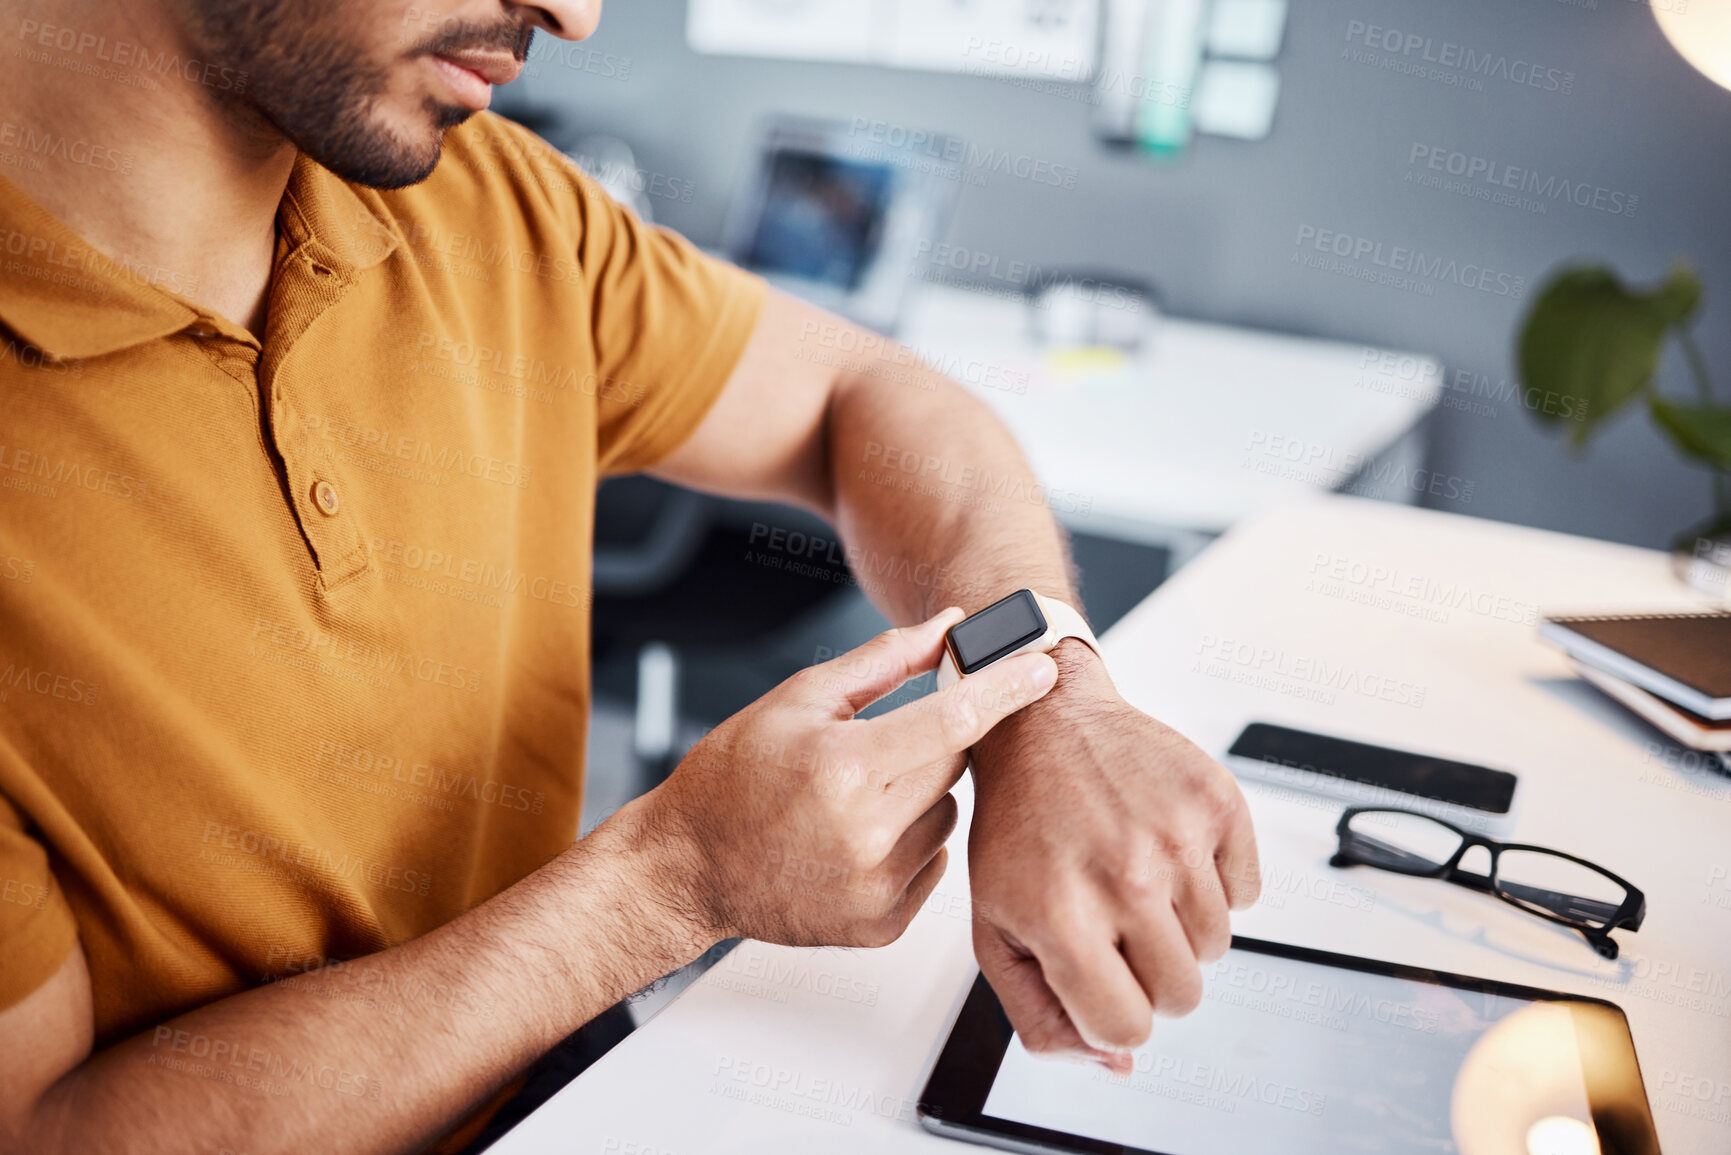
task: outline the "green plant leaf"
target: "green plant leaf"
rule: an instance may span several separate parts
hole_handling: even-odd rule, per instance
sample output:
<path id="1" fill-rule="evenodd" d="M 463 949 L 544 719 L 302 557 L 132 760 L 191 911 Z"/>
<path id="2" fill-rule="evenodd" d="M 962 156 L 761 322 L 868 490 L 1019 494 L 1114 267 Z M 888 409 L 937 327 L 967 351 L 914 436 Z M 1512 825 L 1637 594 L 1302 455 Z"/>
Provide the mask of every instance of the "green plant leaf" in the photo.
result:
<path id="1" fill-rule="evenodd" d="M 1657 370 L 1662 345 L 1669 328 L 1685 324 L 1698 308 L 1701 290 L 1698 279 L 1685 266 L 1677 265 L 1663 284 L 1648 293 L 1629 290 L 1609 268 L 1579 267 L 1564 270 L 1542 290 L 1523 323 L 1516 352 L 1523 386 L 1575 399 L 1574 407 L 1534 407 L 1540 420 L 1563 421 L 1565 412 L 1584 408 L 1588 417 L 1574 424 L 1574 443 L 1583 445 L 1595 427 L 1649 386 Z"/>
<path id="2" fill-rule="evenodd" d="M 1702 287 L 1698 277 L 1686 266 L 1679 263 L 1673 267 L 1665 282 L 1649 296 L 1654 310 L 1672 325 L 1680 325 L 1689 320 L 1698 308 L 1702 292 Z"/>
<path id="3" fill-rule="evenodd" d="M 1649 403 L 1654 419 L 1675 444 L 1687 455 L 1704 461 L 1721 469 L 1731 470 L 1731 406 L 1678 405 L 1654 396 Z"/>

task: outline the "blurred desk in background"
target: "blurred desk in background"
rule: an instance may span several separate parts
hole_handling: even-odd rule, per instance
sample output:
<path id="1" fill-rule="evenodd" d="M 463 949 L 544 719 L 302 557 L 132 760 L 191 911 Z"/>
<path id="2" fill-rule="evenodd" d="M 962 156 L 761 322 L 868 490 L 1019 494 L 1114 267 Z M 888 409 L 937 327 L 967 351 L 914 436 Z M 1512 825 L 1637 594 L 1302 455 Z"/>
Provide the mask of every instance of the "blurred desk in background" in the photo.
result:
<path id="1" fill-rule="evenodd" d="M 1030 307 L 1020 296 L 920 285 L 908 301 L 898 338 L 989 403 L 1020 440 L 1048 491 L 1053 512 L 1073 531 L 1168 548 L 1174 570 L 1212 538 L 1247 516 L 1300 497 L 1342 489 L 1410 504 L 1430 486 L 1421 421 L 1442 393 L 1442 366 L 1431 357 L 1161 316 L 1139 354 L 1043 348 L 1031 334 Z"/>

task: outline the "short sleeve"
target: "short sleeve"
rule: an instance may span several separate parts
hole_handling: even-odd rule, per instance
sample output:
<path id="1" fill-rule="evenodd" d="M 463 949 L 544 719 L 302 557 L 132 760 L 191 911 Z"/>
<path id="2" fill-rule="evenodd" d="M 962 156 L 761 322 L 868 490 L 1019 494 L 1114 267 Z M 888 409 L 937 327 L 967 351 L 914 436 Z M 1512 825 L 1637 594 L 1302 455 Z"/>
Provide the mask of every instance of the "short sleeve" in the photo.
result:
<path id="1" fill-rule="evenodd" d="M 13 1006 L 41 987 L 61 966 L 77 942 L 76 920 L 50 869 L 46 849 L 26 832 L 22 818 L 6 798 L 0 795 L 0 1011 Z"/>
<path id="2" fill-rule="evenodd" d="M 590 290 L 593 338 L 597 362 L 598 466 L 602 475 L 635 472 L 652 466 L 682 444 L 702 421 L 731 375 L 754 328 L 766 288 L 760 278 L 702 252 L 672 230 L 645 224 L 586 177 L 577 180 L 582 218 L 579 261 Z"/>

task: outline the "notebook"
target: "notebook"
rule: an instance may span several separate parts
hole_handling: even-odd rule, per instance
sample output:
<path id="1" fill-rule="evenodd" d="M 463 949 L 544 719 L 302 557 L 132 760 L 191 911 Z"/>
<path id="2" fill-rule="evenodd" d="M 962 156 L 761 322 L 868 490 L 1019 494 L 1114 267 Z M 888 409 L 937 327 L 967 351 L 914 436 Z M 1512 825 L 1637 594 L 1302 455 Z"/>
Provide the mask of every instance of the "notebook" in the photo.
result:
<path id="1" fill-rule="evenodd" d="M 1731 612 L 1549 617 L 1540 624 L 1540 636 L 1554 643 L 1578 661 L 1614 675 L 1706 719 L 1716 721 L 1731 719 Z"/>
<path id="2" fill-rule="evenodd" d="M 1703 752 L 1731 752 L 1731 720 L 1714 721 L 1703 718 L 1652 694 L 1640 687 L 1578 661 L 1575 668 L 1580 677 L 1651 724 L 1680 745 Z"/>

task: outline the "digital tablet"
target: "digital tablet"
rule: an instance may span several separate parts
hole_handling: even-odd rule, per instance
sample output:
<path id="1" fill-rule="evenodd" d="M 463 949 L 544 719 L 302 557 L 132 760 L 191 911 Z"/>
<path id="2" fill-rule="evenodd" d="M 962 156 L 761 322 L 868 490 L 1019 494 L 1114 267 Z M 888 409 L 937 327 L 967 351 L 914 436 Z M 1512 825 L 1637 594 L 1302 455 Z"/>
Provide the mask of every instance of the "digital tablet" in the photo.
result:
<path id="1" fill-rule="evenodd" d="M 1331 1155 L 1343 1152 L 1443 1155 L 1658 1155 L 1653 1122 L 1626 1019 L 1618 1006 L 1599 1000 L 1237 937 L 1224 959 L 1206 969 L 1206 992 L 1201 1006 L 1185 1019 L 1156 1019 L 1151 1040 L 1134 1053 L 1134 1071 L 1123 1078 L 1088 1060 L 1036 1058 L 1023 1048 L 983 976 L 975 982 L 918 1105 L 921 1122 L 935 1133 L 1016 1152 L 1109 1155 Z"/>

